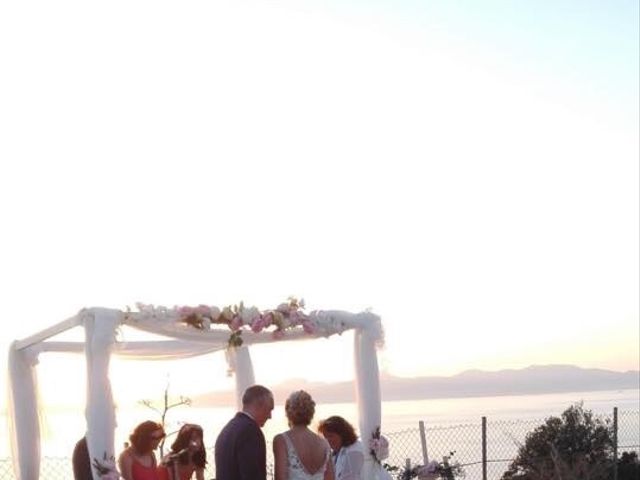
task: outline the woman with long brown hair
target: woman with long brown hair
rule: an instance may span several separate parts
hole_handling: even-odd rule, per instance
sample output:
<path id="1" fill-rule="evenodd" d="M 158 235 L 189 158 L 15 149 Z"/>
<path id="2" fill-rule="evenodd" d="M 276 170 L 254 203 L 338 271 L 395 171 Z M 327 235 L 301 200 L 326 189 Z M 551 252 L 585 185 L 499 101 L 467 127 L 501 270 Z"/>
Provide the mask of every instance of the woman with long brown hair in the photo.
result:
<path id="1" fill-rule="evenodd" d="M 163 438 L 166 436 L 162 425 L 152 421 L 144 421 L 137 426 L 129 437 L 131 444 L 121 454 L 118 462 L 121 475 L 126 480 L 159 480 L 158 473 L 158 466 L 154 452 Z"/>
<path id="2" fill-rule="evenodd" d="M 185 424 L 180 429 L 175 440 L 171 446 L 171 452 L 163 458 L 160 476 L 161 480 L 191 480 L 195 472 L 195 480 L 204 480 L 204 470 L 207 462 L 203 439 L 203 431 L 200 425 L 192 424 Z"/>

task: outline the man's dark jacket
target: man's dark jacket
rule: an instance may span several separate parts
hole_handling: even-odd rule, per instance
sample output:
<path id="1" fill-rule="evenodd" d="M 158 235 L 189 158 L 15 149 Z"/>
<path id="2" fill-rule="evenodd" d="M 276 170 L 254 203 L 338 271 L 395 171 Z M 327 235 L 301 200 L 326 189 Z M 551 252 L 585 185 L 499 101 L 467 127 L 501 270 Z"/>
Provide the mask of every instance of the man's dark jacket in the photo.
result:
<path id="1" fill-rule="evenodd" d="M 215 456 L 216 480 L 266 480 L 266 446 L 264 436 L 258 424 L 246 414 L 239 412 L 222 430 L 218 436 L 215 445 Z"/>

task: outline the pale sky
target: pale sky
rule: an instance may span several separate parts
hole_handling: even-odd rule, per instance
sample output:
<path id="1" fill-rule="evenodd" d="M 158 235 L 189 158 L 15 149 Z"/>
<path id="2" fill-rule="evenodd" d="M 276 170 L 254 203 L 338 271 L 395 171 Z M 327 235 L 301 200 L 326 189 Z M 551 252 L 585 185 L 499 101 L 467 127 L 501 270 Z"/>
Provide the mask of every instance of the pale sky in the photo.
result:
<path id="1" fill-rule="evenodd" d="M 382 316 L 388 344 L 380 354 L 380 368 L 394 375 L 447 375 L 473 368 L 494 370 L 560 362 L 622 371 L 639 367 L 639 44 L 638 1 L 437 2 L 399 1 L 274 1 L 162 2 L 118 1 L 101 4 L 64 1 L 4 2 L 0 7 L 0 278 L 4 363 L 7 345 L 69 317 L 85 306 L 125 307 L 139 301 L 167 306 L 204 303 L 222 306 L 240 301 L 270 309 L 291 295 L 305 298 L 309 309 L 372 310 Z M 253 353 L 258 381 L 272 383 L 296 376 L 322 380 L 351 379 L 351 337 L 334 342 L 309 342 L 293 347 L 259 348 Z M 82 369 L 81 359 L 63 360 L 43 356 L 40 366 L 43 389 L 62 390 L 56 379 L 62 367 Z M 116 367 L 120 383 L 133 371 L 157 381 L 174 367 Z M 188 366 L 220 377 L 214 387 L 229 386 L 221 357 Z"/>

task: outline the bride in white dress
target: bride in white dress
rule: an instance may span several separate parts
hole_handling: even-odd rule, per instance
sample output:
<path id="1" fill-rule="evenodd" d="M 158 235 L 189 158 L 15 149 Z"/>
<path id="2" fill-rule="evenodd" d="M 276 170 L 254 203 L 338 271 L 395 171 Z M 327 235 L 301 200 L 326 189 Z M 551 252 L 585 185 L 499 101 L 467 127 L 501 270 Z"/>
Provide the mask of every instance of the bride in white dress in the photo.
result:
<path id="1" fill-rule="evenodd" d="M 289 423 L 290 429 L 273 437 L 273 448 L 275 463 L 275 480 L 334 480 L 334 471 L 330 447 L 325 439 L 311 431 L 308 427 L 315 413 L 315 403 L 307 392 L 302 390 L 291 393 L 285 404 L 285 410 Z"/>

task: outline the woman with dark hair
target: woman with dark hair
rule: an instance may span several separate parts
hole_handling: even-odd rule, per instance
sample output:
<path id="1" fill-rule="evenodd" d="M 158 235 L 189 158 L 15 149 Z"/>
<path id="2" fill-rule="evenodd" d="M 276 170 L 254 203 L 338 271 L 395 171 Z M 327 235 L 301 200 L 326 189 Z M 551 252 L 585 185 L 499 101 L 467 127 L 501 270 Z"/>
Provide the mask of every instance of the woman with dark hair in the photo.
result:
<path id="1" fill-rule="evenodd" d="M 144 421 L 137 426 L 129 437 L 131 444 L 121 454 L 118 462 L 121 475 L 126 480 L 159 480 L 156 458 L 154 452 L 158 447 L 161 440 L 166 436 L 162 425 L 152 421 Z"/>
<path id="2" fill-rule="evenodd" d="M 204 480 L 204 469 L 207 462 L 203 439 L 203 430 L 199 425 L 193 424 L 185 424 L 180 429 L 175 440 L 171 446 L 171 452 L 163 458 L 160 476 L 161 480 L 190 480 L 195 472 L 196 480 Z"/>
<path id="3" fill-rule="evenodd" d="M 361 480 L 363 475 L 364 451 L 362 444 L 358 440 L 353 426 L 343 418 L 339 416 L 332 416 L 320 422 L 318 429 L 328 442 L 333 452 L 335 467 L 335 476 L 336 480 Z"/>

